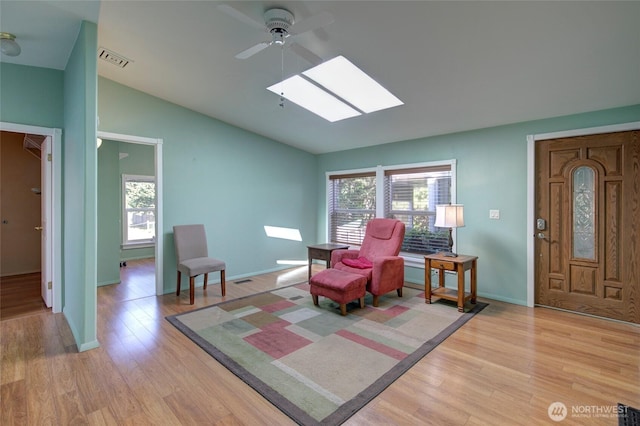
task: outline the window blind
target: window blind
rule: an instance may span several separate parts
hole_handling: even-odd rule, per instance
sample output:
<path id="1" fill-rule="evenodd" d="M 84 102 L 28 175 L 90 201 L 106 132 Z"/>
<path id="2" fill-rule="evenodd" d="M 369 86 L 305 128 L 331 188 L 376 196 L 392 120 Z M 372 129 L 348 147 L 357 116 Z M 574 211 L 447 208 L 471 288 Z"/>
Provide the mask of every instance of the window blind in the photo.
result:
<path id="1" fill-rule="evenodd" d="M 396 169 L 386 170 L 384 178 L 384 205 L 385 217 L 398 219 L 405 223 L 406 230 L 402 248 L 402 252 L 421 254 L 428 254 L 448 249 L 448 230 L 434 227 L 435 219 L 436 205 L 451 203 L 451 165 L 437 165 L 439 166 Z"/>
<path id="2" fill-rule="evenodd" d="M 329 176 L 329 211 L 330 219 L 329 224 L 331 241 L 341 243 L 353 245 L 360 245 L 363 239 L 367 222 L 375 217 L 376 205 L 376 176 L 374 171 L 361 173 L 334 175 Z"/>

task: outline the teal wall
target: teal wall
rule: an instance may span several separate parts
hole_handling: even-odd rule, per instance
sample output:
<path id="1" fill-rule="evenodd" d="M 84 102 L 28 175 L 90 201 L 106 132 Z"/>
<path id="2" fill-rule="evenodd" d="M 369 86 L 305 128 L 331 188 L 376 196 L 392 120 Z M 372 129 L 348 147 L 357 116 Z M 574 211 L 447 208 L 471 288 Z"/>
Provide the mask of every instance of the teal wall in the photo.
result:
<path id="1" fill-rule="evenodd" d="M 119 142 L 104 140 L 98 151 L 98 175 L 97 204 L 98 208 L 97 245 L 97 286 L 120 283 L 120 244 L 121 240 L 120 219 L 120 206 L 119 153 Z"/>
<path id="2" fill-rule="evenodd" d="M 0 62 L 0 121 L 28 125 L 57 128 L 62 128 L 64 124 L 63 103 L 63 81 L 64 75 L 63 71 L 51 69 L 33 67 L 4 63 Z"/>
<path id="3" fill-rule="evenodd" d="M 122 158 L 119 163 L 119 170 L 120 174 L 127 174 L 153 176 L 155 175 L 154 152 L 154 147 L 150 145 L 121 142 L 119 144 L 119 152 L 128 155 Z"/>
<path id="4" fill-rule="evenodd" d="M 176 269 L 172 227 L 179 224 L 204 223 L 207 232 L 210 255 L 226 261 L 228 280 L 281 269 L 287 265 L 279 265 L 277 260 L 306 260 L 308 244 L 316 242 L 317 205 L 316 158 L 311 154 L 246 131 L 105 79 L 98 78 L 100 131 L 163 139 L 164 227 L 157 236 L 163 239 L 165 254 L 163 261 L 165 294 L 175 291 Z M 299 229 L 304 241 L 291 241 L 266 237 L 263 225 L 278 226 Z M 218 280 L 217 276 L 209 279 Z"/>
<path id="5" fill-rule="evenodd" d="M 523 123 L 382 145 L 327 154 L 318 156 L 318 167 L 316 200 L 321 207 L 318 214 L 318 240 L 324 239 L 327 232 L 327 219 L 325 171 L 333 171 L 453 159 L 457 159 L 457 202 L 465 205 L 465 227 L 457 229 L 457 253 L 478 255 L 478 295 L 519 304 L 527 304 L 527 232 L 533 232 L 533 225 L 527 223 L 527 135 L 577 129 L 636 121 L 640 121 L 640 105 L 629 107 Z M 407 281 L 424 284 L 424 270 L 416 268 L 406 268 Z M 489 220 L 489 209 L 500 209 L 500 220 Z"/>
<path id="6" fill-rule="evenodd" d="M 97 286 L 120 283 L 120 269 L 119 265 L 121 261 L 154 257 L 154 247 L 121 250 L 122 238 L 122 184 L 121 175 L 126 174 L 155 176 L 154 151 L 154 146 L 113 141 L 104 139 L 102 145 L 98 150 L 98 225 L 97 248 L 98 252 L 97 267 Z M 128 155 L 120 159 L 120 153 Z"/>
<path id="7" fill-rule="evenodd" d="M 97 75 L 97 25 L 83 21 L 72 52 L 64 72 L 64 109 L 63 158 L 64 162 L 63 179 L 64 200 L 63 205 L 63 265 L 64 269 L 63 310 L 80 352 L 97 346 L 97 304 L 96 287 L 97 273 L 96 269 L 97 211 L 97 159 L 96 136 Z"/>

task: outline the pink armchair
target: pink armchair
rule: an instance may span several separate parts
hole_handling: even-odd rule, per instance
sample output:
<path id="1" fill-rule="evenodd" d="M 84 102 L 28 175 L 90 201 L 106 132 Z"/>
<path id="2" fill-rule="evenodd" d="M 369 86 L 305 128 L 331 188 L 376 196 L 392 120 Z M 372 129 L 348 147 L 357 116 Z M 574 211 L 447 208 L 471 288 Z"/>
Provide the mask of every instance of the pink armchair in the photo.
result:
<path id="1" fill-rule="evenodd" d="M 404 282 L 404 259 L 398 255 L 401 248 L 405 232 L 405 225 L 400 220 L 381 218 L 371 220 L 367 224 L 364 240 L 359 250 L 336 250 L 332 252 L 331 261 L 332 268 L 362 275 L 367 278 L 366 290 L 373 295 L 373 306 L 378 307 L 378 296 L 396 289 L 398 297 L 402 297 L 402 290 Z"/>

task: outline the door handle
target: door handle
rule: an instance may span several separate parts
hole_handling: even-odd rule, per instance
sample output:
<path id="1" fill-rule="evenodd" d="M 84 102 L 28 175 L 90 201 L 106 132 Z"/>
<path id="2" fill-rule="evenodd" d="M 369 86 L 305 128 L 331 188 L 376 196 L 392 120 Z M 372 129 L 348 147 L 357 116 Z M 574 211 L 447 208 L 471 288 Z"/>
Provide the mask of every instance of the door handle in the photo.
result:
<path id="1" fill-rule="evenodd" d="M 41 226 L 38 226 L 34 227 L 34 230 L 38 231 L 42 231 L 43 229 L 43 227 Z"/>
<path id="2" fill-rule="evenodd" d="M 546 235 L 542 232 L 540 232 L 536 234 L 536 236 L 537 238 L 542 240 L 549 241 L 546 237 Z"/>

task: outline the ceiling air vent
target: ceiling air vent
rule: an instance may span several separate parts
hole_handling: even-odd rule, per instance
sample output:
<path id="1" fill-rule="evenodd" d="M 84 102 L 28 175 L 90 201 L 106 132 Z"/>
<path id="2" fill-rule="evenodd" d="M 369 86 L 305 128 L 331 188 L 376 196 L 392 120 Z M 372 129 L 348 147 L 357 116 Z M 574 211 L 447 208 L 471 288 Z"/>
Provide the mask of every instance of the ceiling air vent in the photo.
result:
<path id="1" fill-rule="evenodd" d="M 124 68 L 132 61 L 128 59 L 121 55 L 107 49 L 100 47 L 98 51 L 98 57 L 103 60 L 119 67 Z"/>

